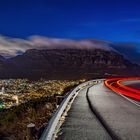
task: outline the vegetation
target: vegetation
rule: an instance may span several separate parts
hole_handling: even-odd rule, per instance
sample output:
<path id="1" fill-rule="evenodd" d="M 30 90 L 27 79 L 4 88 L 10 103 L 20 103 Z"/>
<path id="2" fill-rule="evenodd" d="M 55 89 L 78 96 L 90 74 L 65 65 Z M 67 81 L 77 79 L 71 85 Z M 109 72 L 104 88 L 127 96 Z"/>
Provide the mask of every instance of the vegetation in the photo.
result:
<path id="1" fill-rule="evenodd" d="M 6 109 L 0 112 L 0 139 L 9 140 L 25 140 L 27 135 L 27 133 L 26 129 L 28 124 L 31 123 L 35 123 L 37 130 L 36 137 L 37 139 L 40 135 L 42 131 L 42 127 L 43 129 L 47 124 L 52 115 L 56 109 L 56 96 L 58 95 L 62 95 L 64 96 L 66 92 L 68 92 L 70 89 L 79 84 L 80 81 L 50 81 L 40 86 L 34 90 L 30 91 L 30 93 L 23 97 L 21 95 L 21 98 L 26 98 L 26 102 L 22 103 L 17 106 L 14 106 L 9 109 Z"/>

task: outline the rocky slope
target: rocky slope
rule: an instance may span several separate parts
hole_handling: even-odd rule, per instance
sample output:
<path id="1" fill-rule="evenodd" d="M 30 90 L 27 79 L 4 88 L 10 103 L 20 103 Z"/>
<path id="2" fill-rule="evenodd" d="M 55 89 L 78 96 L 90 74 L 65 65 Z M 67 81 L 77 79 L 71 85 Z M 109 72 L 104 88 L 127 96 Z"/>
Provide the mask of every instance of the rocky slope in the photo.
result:
<path id="1" fill-rule="evenodd" d="M 130 75 L 131 73 L 135 74 L 139 74 L 139 68 L 137 65 L 133 64 L 127 60 L 121 55 L 111 50 L 95 49 L 85 49 L 87 50 L 81 49 L 48 49 L 42 50 L 30 49 L 21 55 L 5 60 L 0 60 L 0 78 L 26 78 L 37 79 L 43 77 L 41 78 L 54 79 L 70 79 L 87 78 L 102 77 L 107 74 Z"/>

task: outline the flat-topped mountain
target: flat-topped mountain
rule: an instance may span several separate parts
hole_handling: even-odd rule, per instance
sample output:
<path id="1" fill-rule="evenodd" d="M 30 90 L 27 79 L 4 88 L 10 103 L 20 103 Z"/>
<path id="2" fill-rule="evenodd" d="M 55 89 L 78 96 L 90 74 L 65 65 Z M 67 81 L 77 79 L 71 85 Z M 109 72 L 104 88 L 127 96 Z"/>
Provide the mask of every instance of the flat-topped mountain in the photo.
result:
<path id="1" fill-rule="evenodd" d="M 26 78 L 37 79 L 43 77 L 41 78 L 54 79 L 67 79 L 88 78 L 92 78 L 100 76 L 104 76 L 106 73 L 115 74 L 125 74 L 125 75 L 129 74 L 133 71 L 137 74 L 139 69 L 138 65 L 133 64 L 129 61 L 125 59 L 124 58 L 123 56 L 112 50 L 94 49 L 45 49 L 41 50 L 31 49 L 20 55 L 6 60 L 2 60 L 2 62 L 0 66 L 0 78 Z"/>
<path id="2" fill-rule="evenodd" d="M 0 35 L 0 55 L 4 56 L 5 58 L 9 58 L 14 57 L 21 54 L 26 53 L 24 52 L 31 49 L 44 50 L 65 49 L 78 49 L 82 50 L 93 49 L 98 49 L 111 51 L 115 51 L 123 55 L 129 60 L 135 63 L 140 64 L 140 53 L 138 49 L 139 47 L 139 43 L 133 42 L 123 42 L 125 43 L 119 42 L 115 42 L 102 40 L 90 39 L 70 39 L 54 38 L 50 38 L 43 36 L 31 36 L 25 39 L 18 38 L 14 38 Z"/>
<path id="3" fill-rule="evenodd" d="M 29 38 L 25 39 L 13 38 L 2 36 L 0 36 L 0 78 L 27 78 L 36 79 L 40 78 L 53 79 L 67 79 L 90 78 L 94 78 L 103 77 L 107 75 L 139 75 L 140 71 L 140 66 L 132 63 L 131 60 L 134 62 L 138 62 L 139 58 L 139 53 L 134 51 L 132 44 L 118 44 L 108 41 L 99 40 L 93 39 L 85 39 L 79 40 L 65 39 L 49 38 L 41 36 L 33 36 Z M 133 59 L 130 57 L 132 52 Z M 125 51 L 129 49 L 129 52 Z M 136 59 L 134 59 L 134 55 Z"/>

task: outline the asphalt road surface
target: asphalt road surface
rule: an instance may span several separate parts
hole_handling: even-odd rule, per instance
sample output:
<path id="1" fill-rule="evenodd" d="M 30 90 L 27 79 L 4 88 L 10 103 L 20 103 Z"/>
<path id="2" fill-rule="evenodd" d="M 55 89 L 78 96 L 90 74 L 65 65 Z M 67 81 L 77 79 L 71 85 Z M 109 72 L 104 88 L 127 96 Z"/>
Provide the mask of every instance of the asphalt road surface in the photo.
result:
<path id="1" fill-rule="evenodd" d="M 62 134 L 58 137 L 58 140 L 112 140 L 110 139 L 119 140 L 140 140 L 140 107 L 133 103 L 116 93 L 115 93 L 106 87 L 105 87 L 103 82 L 99 82 L 99 83 L 89 88 L 87 87 L 80 91 L 78 95 L 74 101 L 66 119 L 64 123 L 61 128 L 61 130 Z M 129 83 L 125 83 L 126 85 Z"/>
<path id="2" fill-rule="evenodd" d="M 117 94 L 112 92 L 112 91 L 105 87 L 103 83 L 100 83 L 90 88 L 89 91 L 88 96 L 94 111 L 98 116 L 102 122 L 111 133 L 114 138 L 114 139 L 125 140 L 139 140 L 140 138 L 140 107 L 137 106 L 131 102 L 130 102 L 121 96 Z"/>
<path id="3" fill-rule="evenodd" d="M 125 81 L 121 83 L 128 86 L 129 86 L 133 88 L 139 89 L 140 91 L 140 80 L 136 80 L 134 81 L 128 80 L 130 81 Z"/>
<path id="4" fill-rule="evenodd" d="M 95 115 L 94 115 L 89 107 L 88 102 L 86 98 L 87 87 L 80 91 L 73 104 L 69 112 L 68 111 L 68 115 L 64 124 L 63 124 L 61 129 L 62 133 L 63 134 L 58 137 L 59 140 L 110 140 L 112 139 L 105 129 L 99 121 Z"/>

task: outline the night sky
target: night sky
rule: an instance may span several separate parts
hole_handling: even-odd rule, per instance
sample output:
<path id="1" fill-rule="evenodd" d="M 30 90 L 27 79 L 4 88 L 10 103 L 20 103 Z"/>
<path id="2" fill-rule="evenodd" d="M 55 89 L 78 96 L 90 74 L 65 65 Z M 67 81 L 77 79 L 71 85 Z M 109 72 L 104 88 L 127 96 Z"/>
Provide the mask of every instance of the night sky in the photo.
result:
<path id="1" fill-rule="evenodd" d="M 140 0 L 0 0 L 0 34 L 13 37 L 25 38 L 32 35 L 41 35 L 50 37 L 65 38 L 72 38 L 76 39 L 83 38 L 92 38 L 122 42 L 140 42 Z"/>

